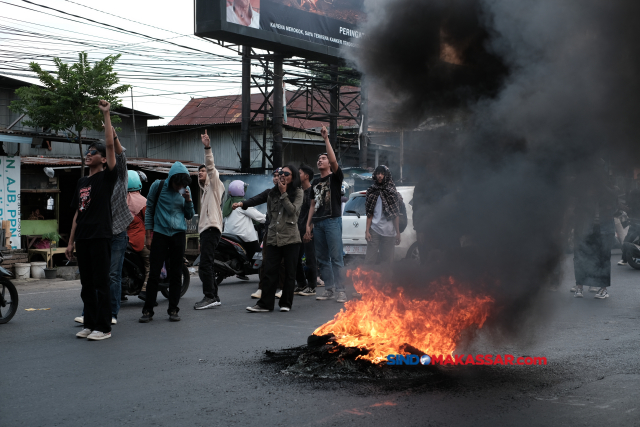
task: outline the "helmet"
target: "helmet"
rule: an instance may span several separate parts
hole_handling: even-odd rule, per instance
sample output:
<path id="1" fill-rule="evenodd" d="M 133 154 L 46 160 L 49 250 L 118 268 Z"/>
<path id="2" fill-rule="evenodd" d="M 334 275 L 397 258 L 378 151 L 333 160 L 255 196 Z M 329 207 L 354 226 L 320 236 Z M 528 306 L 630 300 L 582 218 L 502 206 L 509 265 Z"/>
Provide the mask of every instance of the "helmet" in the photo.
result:
<path id="1" fill-rule="evenodd" d="M 229 185 L 229 195 L 233 197 L 244 197 L 245 193 L 245 184 L 243 181 L 239 180 L 233 180 Z"/>
<path id="2" fill-rule="evenodd" d="M 347 183 L 343 182 L 341 186 L 341 195 L 345 196 L 350 186 Z"/>
<path id="3" fill-rule="evenodd" d="M 127 191 L 129 192 L 136 191 L 140 191 L 142 188 L 142 186 L 139 174 L 136 171 L 128 170 L 128 184 Z"/>

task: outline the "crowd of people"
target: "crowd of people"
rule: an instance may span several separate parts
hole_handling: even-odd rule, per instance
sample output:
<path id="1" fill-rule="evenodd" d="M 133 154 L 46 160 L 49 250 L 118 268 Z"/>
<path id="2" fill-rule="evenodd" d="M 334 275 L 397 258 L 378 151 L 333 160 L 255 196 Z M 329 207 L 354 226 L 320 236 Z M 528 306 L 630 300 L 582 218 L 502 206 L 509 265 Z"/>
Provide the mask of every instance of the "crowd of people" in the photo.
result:
<path id="1" fill-rule="evenodd" d="M 193 308 L 199 310 L 221 306 L 215 272 L 215 254 L 223 231 L 239 237 L 249 262 L 262 245 L 263 260 L 258 291 L 251 296 L 259 300 L 246 310 L 253 313 L 273 312 L 277 298 L 280 312 L 292 310 L 294 295 L 315 296 L 317 301 L 347 302 L 343 274 L 342 219 L 344 177 L 324 126 L 321 132 L 327 151 L 318 156 L 317 165 L 320 176 L 314 180 L 314 170 L 309 165 L 286 165 L 273 172 L 273 187 L 245 200 L 246 184 L 239 180 L 230 183 L 227 198 L 223 200 L 226 191 L 215 166 L 207 131 L 201 136 L 205 161 L 198 171 L 198 182 L 201 192 L 198 229 L 200 246 L 199 276 L 203 286 L 203 297 Z M 81 279 L 84 310 L 75 320 L 84 326 L 76 337 L 100 340 L 111 338 L 111 326 L 116 324 L 122 298 L 122 269 L 127 245 L 144 259 L 145 277 L 139 296 L 145 302 L 139 322 L 146 323 L 152 321 L 161 274 L 167 274 L 169 302 L 167 312 L 170 321 L 180 321 L 179 312 L 187 223 L 195 214 L 190 188 L 191 178 L 186 167 L 178 161 L 173 164 L 166 179 L 153 182 L 146 198 L 141 194 L 142 184 L 138 172 L 127 170 L 126 150 L 121 144 L 110 120 L 110 103 L 101 100 L 98 106 L 104 116 L 105 142 L 93 142 L 85 153 L 85 163 L 90 173 L 78 181 L 72 203 L 75 212 L 66 257 L 77 257 Z M 393 260 L 393 245 L 400 243 L 398 194 L 387 166 L 379 166 L 374 173 L 375 181 L 367 193 L 367 218 L 366 239 L 368 243 L 367 263 L 376 263 L 378 253 L 383 262 Z M 254 224 L 264 224 L 265 231 L 261 241 Z M 266 203 L 267 215 L 261 213 L 254 207 Z M 325 286 L 322 294 L 316 294 L 316 286 Z M 242 273 L 237 278 L 248 280 Z"/>

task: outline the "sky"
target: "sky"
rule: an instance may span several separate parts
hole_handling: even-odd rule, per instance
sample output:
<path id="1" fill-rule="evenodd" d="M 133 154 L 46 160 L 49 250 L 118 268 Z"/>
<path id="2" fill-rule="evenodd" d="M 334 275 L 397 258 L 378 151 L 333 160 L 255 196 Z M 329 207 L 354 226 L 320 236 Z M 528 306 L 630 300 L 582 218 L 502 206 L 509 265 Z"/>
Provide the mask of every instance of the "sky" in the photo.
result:
<path id="1" fill-rule="evenodd" d="M 149 122 L 150 126 L 167 124 L 191 98 L 236 94 L 240 94 L 241 68 L 239 55 L 234 51 L 193 36 L 194 23 L 193 1 L 183 1 L 174 3 L 145 0 L 112 0 L 105 2 L 82 0 L 0 0 L 0 75 L 36 83 L 28 66 L 31 61 L 38 62 L 45 70 L 54 70 L 53 57 L 59 57 L 65 62 L 77 62 L 79 51 L 87 51 L 90 61 L 100 60 L 108 55 L 123 54 L 115 67 L 123 84 L 133 85 L 133 101 L 130 92 L 123 95 L 123 105 L 138 110 L 163 117 L 163 119 Z"/>

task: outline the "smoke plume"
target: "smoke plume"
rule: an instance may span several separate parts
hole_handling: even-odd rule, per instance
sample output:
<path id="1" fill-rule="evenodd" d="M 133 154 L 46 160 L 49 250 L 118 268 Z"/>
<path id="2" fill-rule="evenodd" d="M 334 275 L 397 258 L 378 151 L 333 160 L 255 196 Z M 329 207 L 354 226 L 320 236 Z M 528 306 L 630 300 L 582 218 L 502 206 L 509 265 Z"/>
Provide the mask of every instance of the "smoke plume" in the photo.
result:
<path id="1" fill-rule="evenodd" d="M 460 276 L 490 289 L 500 308 L 492 322 L 503 331 L 516 332 L 517 321 L 530 312 L 535 295 L 553 279 L 563 255 L 564 239 L 568 230 L 567 217 L 594 214 L 584 203 L 609 177 L 606 167 L 628 176 L 638 153 L 640 98 L 640 28 L 635 20 L 640 11 L 640 2 L 587 0 L 545 1 L 515 0 L 383 0 L 369 2 L 369 20 L 362 30 L 367 36 L 358 48 L 347 51 L 347 57 L 367 78 L 372 120 L 385 115 L 399 128 L 415 128 L 438 116 L 450 132 L 425 132 L 421 145 L 426 160 L 410 170 L 427 169 L 426 175 L 413 178 L 428 184 L 423 192 L 414 196 L 429 199 L 429 210 L 415 220 L 425 229 L 430 240 L 449 250 L 431 268 L 431 274 Z"/>

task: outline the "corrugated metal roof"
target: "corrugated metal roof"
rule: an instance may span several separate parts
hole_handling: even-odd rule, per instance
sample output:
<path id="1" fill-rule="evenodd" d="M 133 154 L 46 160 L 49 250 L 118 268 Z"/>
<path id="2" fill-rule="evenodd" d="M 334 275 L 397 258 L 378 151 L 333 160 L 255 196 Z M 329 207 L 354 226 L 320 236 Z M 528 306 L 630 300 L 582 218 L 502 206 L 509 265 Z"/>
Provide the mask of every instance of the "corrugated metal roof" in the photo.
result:
<path id="1" fill-rule="evenodd" d="M 183 109 L 168 124 L 168 126 L 200 125 L 213 124 L 237 124 L 241 123 L 242 108 L 241 95 L 228 95 L 224 96 L 191 99 Z M 307 129 L 321 127 L 325 122 L 290 117 L 284 125 L 301 129 Z M 287 109 L 307 111 L 307 100 L 306 96 L 300 96 L 291 103 L 289 102 L 297 92 L 286 90 Z M 349 109 L 355 117 L 358 112 L 358 106 L 355 102 L 349 103 L 357 95 L 352 89 L 350 92 L 341 96 L 342 103 L 349 105 Z M 262 93 L 251 94 L 251 110 L 258 110 L 265 99 Z M 323 102 L 314 102 L 315 112 L 324 113 L 323 108 L 329 111 L 329 103 L 321 96 L 315 97 Z M 339 120 L 338 123 L 343 126 L 354 121 L 348 120 Z M 260 115 L 255 118 L 261 120 Z"/>

